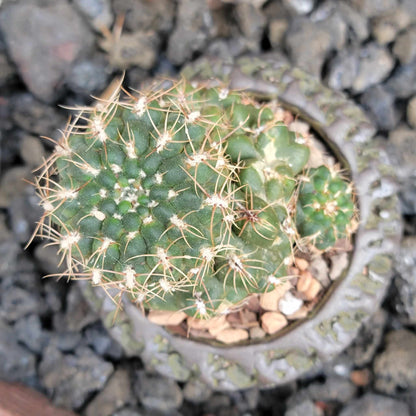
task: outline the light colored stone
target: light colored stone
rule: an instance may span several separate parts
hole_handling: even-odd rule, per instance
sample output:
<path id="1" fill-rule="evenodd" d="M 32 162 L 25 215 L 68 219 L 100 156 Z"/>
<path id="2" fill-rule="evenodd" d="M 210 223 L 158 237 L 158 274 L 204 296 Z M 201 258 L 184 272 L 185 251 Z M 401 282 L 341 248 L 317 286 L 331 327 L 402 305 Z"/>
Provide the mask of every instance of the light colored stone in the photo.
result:
<path id="1" fill-rule="evenodd" d="M 286 281 L 281 285 L 277 286 L 274 290 L 265 293 L 260 296 L 260 305 L 262 309 L 269 311 L 278 311 L 278 305 L 279 301 L 283 296 L 292 286 L 290 282 Z"/>
<path id="2" fill-rule="evenodd" d="M 398 37 L 394 45 L 393 52 L 398 58 L 402 64 L 408 64 L 413 61 L 416 57 L 416 27 L 407 30 Z"/>
<path id="3" fill-rule="evenodd" d="M 249 334 L 246 330 L 242 329 L 237 329 L 227 328 L 229 329 L 224 329 L 217 334 L 216 337 L 217 340 L 226 344 L 230 344 L 239 342 L 248 339 Z"/>
<path id="4" fill-rule="evenodd" d="M 416 96 L 415 96 L 410 99 L 410 100 L 407 107 L 407 120 L 410 126 L 416 129 Z"/>
<path id="5" fill-rule="evenodd" d="M 303 300 L 296 297 L 289 291 L 284 294 L 284 295 L 279 301 L 278 305 L 279 309 L 279 311 L 285 315 L 291 315 L 298 311 L 302 306 L 303 304 Z"/>
<path id="6" fill-rule="evenodd" d="M 257 326 L 256 327 L 250 328 L 249 332 L 251 340 L 252 339 L 257 339 L 264 338 L 266 334 L 264 330 L 261 327 Z"/>
<path id="7" fill-rule="evenodd" d="M 261 320 L 262 329 L 268 334 L 273 334 L 275 333 L 286 326 L 288 322 L 284 315 L 280 313 L 276 312 L 267 312 L 262 315 Z"/>
<path id="8" fill-rule="evenodd" d="M 269 27 L 269 39 L 272 46 L 274 48 L 282 47 L 284 38 L 284 35 L 288 27 L 288 22 L 286 19 L 282 19 L 278 18 L 279 19 L 274 19 L 270 22 Z"/>
<path id="9" fill-rule="evenodd" d="M 171 326 L 179 325 L 187 316 L 185 312 L 179 311 L 159 311 L 153 310 L 155 311 L 150 311 L 147 317 L 150 321 L 159 325 L 173 325 Z"/>

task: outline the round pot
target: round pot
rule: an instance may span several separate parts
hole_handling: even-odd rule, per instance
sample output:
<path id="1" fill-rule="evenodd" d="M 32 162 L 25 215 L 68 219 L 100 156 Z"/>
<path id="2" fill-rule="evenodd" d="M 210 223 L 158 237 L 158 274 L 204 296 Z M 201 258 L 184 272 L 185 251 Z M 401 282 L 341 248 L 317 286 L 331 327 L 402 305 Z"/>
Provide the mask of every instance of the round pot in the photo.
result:
<path id="1" fill-rule="evenodd" d="M 372 140 L 375 130 L 360 109 L 341 94 L 325 87 L 313 77 L 298 69 L 292 68 L 273 55 L 254 58 L 242 58 L 234 62 L 202 59 L 184 70 L 184 76 L 190 78 L 219 78 L 229 84 L 230 88 L 248 90 L 266 98 L 276 98 L 286 107 L 310 124 L 348 171 L 356 187 L 360 224 L 353 241 L 354 247 L 347 270 L 330 288 L 318 305 L 308 317 L 289 326 L 277 335 L 265 338 L 261 341 L 229 346 L 197 341 L 174 335 L 162 327 L 148 321 L 137 306 L 124 298 L 122 310 L 118 309 L 104 291 L 85 282 L 80 282 L 84 295 L 101 318 L 111 334 L 123 347 L 128 356 L 140 356 L 146 365 L 164 375 L 183 381 L 196 377 L 218 390 L 235 390 L 257 385 L 264 388 L 286 383 L 309 371 L 314 370 L 338 354 L 352 342 L 362 324 L 377 310 L 390 282 L 394 252 L 398 249 L 401 233 L 401 223 L 393 170 L 383 152 L 374 146 Z"/>

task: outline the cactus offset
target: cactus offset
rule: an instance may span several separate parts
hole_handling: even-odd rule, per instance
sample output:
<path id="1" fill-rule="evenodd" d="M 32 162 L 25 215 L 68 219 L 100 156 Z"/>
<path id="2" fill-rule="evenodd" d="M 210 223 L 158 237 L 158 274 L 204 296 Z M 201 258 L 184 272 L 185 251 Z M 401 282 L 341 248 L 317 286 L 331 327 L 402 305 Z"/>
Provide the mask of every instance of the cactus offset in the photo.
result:
<path id="1" fill-rule="evenodd" d="M 151 309 L 182 310 L 191 316 L 209 317 L 228 307 L 238 304 L 250 294 L 267 292 L 287 277 L 295 250 L 309 244 L 320 250 L 331 248 L 338 238 L 349 237 L 354 219 L 353 187 L 331 168 L 305 169 L 309 156 L 309 147 L 279 119 L 272 104 L 260 104 L 244 94 L 217 87 L 195 86 L 183 80 L 166 87 L 154 86 L 147 92 L 123 101 L 115 100 L 83 111 L 67 131 L 39 178 L 39 190 L 45 214 L 40 225 L 42 233 L 55 241 L 67 265 L 69 276 L 85 276 L 104 289 L 115 287 Z"/>

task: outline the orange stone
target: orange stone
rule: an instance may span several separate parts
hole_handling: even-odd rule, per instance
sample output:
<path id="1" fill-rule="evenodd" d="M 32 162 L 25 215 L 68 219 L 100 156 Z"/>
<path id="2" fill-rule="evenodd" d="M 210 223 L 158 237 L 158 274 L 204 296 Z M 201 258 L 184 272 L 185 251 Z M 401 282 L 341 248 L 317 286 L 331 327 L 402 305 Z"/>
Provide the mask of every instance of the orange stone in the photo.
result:
<path id="1" fill-rule="evenodd" d="M 260 304 L 261 308 L 267 311 L 278 311 L 278 303 L 282 296 L 293 286 L 287 281 L 277 286 L 274 290 L 261 294 L 260 299 Z"/>
<path id="2" fill-rule="evenodd" d="M 216 334 L 216 339 L 226 344 L 230 344 L 239 342 L 248 339 L 249 335 L 247 331 L 243 329 L 231 328 L 227 328 L 229 329 L 224 329 Z"/>
<path id="3" fill-rule="evenodd" d="M 148 313 L 147 317 L 150 321 L 159 325 L 174 326 L 179 325 L 187 316 L 185 312 L 179 311 L 161 311 L 153 310 Z"/>
<path id="4" fill-rule="evenodd" d="M 275 333 L 286 326 L 288 322 L 284 315 L 280 313 L 276 312 L 267 312 L 262 315 L 261 320 L 261 324 L 264 331 L 269 334 L 273 334 Z"/>

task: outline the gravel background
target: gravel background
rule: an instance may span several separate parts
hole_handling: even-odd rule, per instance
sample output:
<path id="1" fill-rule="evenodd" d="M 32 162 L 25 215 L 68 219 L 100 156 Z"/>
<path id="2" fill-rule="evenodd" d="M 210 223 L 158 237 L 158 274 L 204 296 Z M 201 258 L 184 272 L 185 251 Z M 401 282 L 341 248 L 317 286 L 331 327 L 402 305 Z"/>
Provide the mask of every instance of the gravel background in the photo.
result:
<path id="1" fill-rule="evenodd" d="M 46 394 L 55 404 L 88 416 L 200 415 L 347 416 L 407 416 L 416 414 L 416 30 L 416 0 L 227 0 L 0 0 L 0 379 L 21 382 Z M 126 70 L 126 86 L 134 86 L 154 75 L 174 75 L 182 65 L 204 54 L 226 57 L 277 50 L 331 87 L 343 91 L 364 108 L 379 130 L 376 140 L 386 147 L 401 181 L 402 211 L 406 230 L 401 252 L 396 261 L 397 272 L 382 308 L 362 331 L 355 344 L 322 371 L 284 387 L 260 392 L 256 389 L 230 394 L 213 393 L 204 386 L 194 382 L 183 385 L 146 371 L 139 358 L 127 358 L 85 304 L 76 285 L 51 278 L 41 280 L 42 275 L 56 273 L 57 261 L 52 246 L 42 250 L 38 240 L 25 252 L 24 246 L 41 214 L 33 188 L 23 181 L 50 151 L 68 117 L 68 111 L 60 107 L 87 104 L 102 91 L 113 77 Z M 113 26 L 124 14 L 125 18 L 121 35 Z M 41 140 L 38 136 L 49 136 L 53 141 Z"/>

